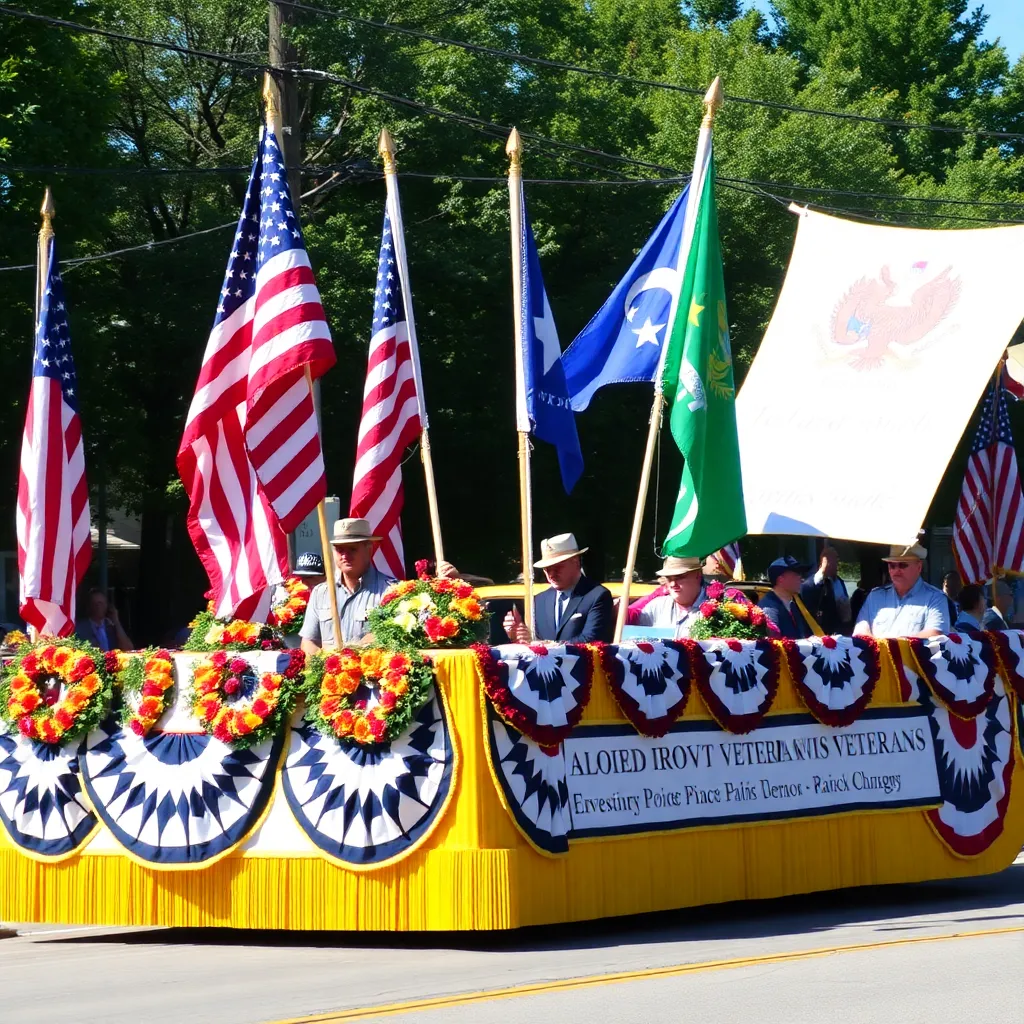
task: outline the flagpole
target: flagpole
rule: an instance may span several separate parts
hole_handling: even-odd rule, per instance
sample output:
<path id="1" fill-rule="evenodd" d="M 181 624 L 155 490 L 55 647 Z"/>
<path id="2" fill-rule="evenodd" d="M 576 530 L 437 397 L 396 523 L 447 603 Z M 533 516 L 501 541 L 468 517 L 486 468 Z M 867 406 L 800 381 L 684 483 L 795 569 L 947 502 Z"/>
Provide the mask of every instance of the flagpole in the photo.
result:
<path id="1" fill-rule="evenodd" d="M 996 557 L 997 548 L 996 527 L 996 506 L 995 493 L 990 493 L 989 498 L 990 521 L 989 526 L 990 549 L 992 556 L 990 564 L 991 580 L 991 596 L 992 606 L 995 607 L 997 592 Z M 1001 388 L 1002 359 L 1000 359 L 993 376 L 992 413 L 992 435 L 993 439 L 997 436 L 998 424 L 999 403 L 1002 397 Z"/>
<path id="2" fill-rule="evenodd" d="M 649 428 L 627 557 L 614 635 L 614 643 L 620 643 L 628 612 L 630 587 L 635 566 L 656 444 L 662 422 L 664 399 L 662 376 L 670 338 L 678 311 L 679 296 L 678 291 L 673 297 L 670 314 L 654 380 L 654 394 L 649 423 Z M 714 118 L 723 101 L 723 92 L 720 78 L 716 77 L 704 97 L 704 116 L 701 124 L 688 196 L 677 267 L 681 287 L 694 234 L 694 220 L 700 196 L 699 178 L 712 137 L 712 129 Z"/>
<path id="3" fill-rule="evenodd" d="M 444 556 L 435 481 L 429 435 L 428 422 L 417 339 L 400 201 L 394 141 L 387 128 L 382 128 L 379 138 L 378 152 L 383 159 L 389 212 L 392 228 L 392 236 L 405 308 L 419 416 L 421 426 L 420 451 L 424 474 L 436 566 L 440 566 Z"/>
<path id="4" fill-rule="evenodd" d="M 33 345 L 39 328 L 40 311 L 42 307 L 48 272 L 49 247 L 54 235 L 52 220 L 56 212 L 51 190 L 47 185 L 44 192 L 44 198 L 40 209 L 41 221 L 37 244 L 37 273 L 35 293 L 35 318 L 33 332 Z M 40 636 L 36 627 L 29 625 L 28 630 L 29 637 L 33 642 Z"/>
<path id="5" fill-rule="evenodd" d="M 523 364 L 523 350 L 524 342 L 522 273 L 523 269 L 522 234 L 523 215 L 522 206 L 521 137 L 514 127 L 507 140 L 506 153 L 510 160 L 508 175 L 510 215 L 514 323 L 519 474 L 521 515 L 522 569 L 524 588 L 524 621 L 530 637 L 534 637 L 534 614 L 532 540 L 532 503 L 529 430 L 525 407 L 525 368 Z"/>
<path id="6" fill-rule="evenodd" d="M 328 595 L 336 648 L 340 649 L 343 641 L 342 637 L 335 579 L 335 568 L 327 523 L 325 500 L 321 498 L 317 507 L 317 513 Z M 277 84 L 269 72 L 265 72 L 263 94 L 265 103 L 266 121 L 279 141 L 279 145 L 283 146 L 283 139 L 280 98 Z M 318 436 L 322 447 L 322 426 L 310 367 L 307 362 L 304 368 L 305 377 L 316 414 Z"/>

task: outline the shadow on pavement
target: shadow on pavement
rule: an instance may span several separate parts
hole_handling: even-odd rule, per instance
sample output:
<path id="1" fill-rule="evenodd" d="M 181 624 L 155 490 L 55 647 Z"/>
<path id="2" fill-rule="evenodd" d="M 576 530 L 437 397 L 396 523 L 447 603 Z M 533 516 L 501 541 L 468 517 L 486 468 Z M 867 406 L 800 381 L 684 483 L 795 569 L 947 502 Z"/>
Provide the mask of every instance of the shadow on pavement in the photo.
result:
<path id="1" fill-rule="evenodd" d="M 451 949 L 486 952 L 513 952 L 595 948 L 642 943 L 782 936 L 793 933 L 825 932 L 837 927 L 879 921 L 875 931 L 892 938 L 934 927 L 934 922 L 893 923 L 893 916 L 948 915 L 947 924 L 977 926 L 987 922 L 1024 925 L 1024 881 L 1024 862 L 993 875 L 953 880 L 839 890 L 760 901 L 747 901 L 562 925 L 529 927 L 507 932 L 332 932 L 206 928 L 156 928 L 76 935 L 49 939 L 41 932 L 38 941 L 77 945 L 218 945 L 335 948 Z M 1012 913 L 963 916 L 969 911 L 1014 907 Z"/>

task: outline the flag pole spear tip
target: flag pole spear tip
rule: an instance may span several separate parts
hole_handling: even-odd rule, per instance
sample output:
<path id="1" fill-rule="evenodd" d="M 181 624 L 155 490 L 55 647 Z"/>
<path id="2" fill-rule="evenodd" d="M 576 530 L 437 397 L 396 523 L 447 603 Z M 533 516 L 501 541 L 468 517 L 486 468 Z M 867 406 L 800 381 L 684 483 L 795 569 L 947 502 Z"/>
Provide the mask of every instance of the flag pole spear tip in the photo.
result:
<path id="1" fill-rule="evenodd" d="M 522 141 L 517 129 L 514 126 L 508 137 L 505 149 L 506 154 L 510 157 L 513 164 L 518 164 L 521 158 L 522 148 Z"/>
<path id="2" fill-rule="evenodd" d="M 720 75 L 716 77 L 704 97 L 705 119 L 710 123 L 714 118 L 718 110 L 722 105 L 724 101 L 724 94 Z"/>
<path id="3" fill-rule="evenodd" d="M 396 149 L 393 138 L 386 127 L 380 131 L 378 146 L 378 152 L 383 161 L 386 173 L 394 173 L 396 169 Z"/>
<path id="4" fill-rule="evenodd" d="M 55 206 L 53 200 L 52 191 L 48 185 L 45 189 L 43 201 L 40 210 L 41 215 L 44 221 L 48 223 L 52 219 L 55 214 Z"/>

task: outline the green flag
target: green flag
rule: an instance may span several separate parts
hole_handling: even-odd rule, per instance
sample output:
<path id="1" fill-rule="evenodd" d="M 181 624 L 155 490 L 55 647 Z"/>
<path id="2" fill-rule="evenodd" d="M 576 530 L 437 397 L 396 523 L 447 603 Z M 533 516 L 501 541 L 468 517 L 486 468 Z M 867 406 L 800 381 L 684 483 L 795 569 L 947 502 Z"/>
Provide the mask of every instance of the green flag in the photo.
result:
<path id="1" fill-rule="evenodd" d="M 663 371 L 664 394 L 670 405 L 670 429 L 685 461 L 671 526 L 662 547 L 665 555 L 702 557 L 746 534 L 746 527 L 735 411 L 735 393 L 714 189 L 714 166 L 709 147 L 696 204 L 695 223 Z"/>

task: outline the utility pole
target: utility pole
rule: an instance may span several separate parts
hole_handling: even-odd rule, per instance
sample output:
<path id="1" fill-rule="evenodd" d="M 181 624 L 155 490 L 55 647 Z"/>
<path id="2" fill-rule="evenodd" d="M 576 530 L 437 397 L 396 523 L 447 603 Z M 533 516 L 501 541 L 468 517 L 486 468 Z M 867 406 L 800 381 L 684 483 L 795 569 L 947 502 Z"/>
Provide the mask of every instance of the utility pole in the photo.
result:
<path id="1" fill-rule="evenodd" d="M 289 184 L 293 206 L 298 216 L 302 189 L 300 168 L 301 156 L 301 137 L 299 99 L 296 79 L 291 74 L 272 74 L 273 86 L 277 90 L 281 117 L 281 136 L 278 141 L 282 148 L 289 174 Z M 268 62 L 271 68 L 292 69 L 297 66 L 297 51 L 288 34 L 294 18 L 294 9 L 269 0 L 268 9 Z"/>

